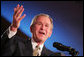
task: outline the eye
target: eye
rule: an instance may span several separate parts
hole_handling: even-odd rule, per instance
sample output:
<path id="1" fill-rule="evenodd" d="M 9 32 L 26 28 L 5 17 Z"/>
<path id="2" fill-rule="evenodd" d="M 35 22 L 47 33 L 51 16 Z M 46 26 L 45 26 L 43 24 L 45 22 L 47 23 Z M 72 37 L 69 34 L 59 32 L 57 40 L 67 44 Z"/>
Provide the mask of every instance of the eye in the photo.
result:
<path id="1" fill-rule="evenodd" d="M 36 24 L 41 25 L 41 23 L 39 22 Z"/>
<path id="2" fill-rule="evenodd" d="M 49 27 L 49 25 L 47 24 L 44 26 Z"/>

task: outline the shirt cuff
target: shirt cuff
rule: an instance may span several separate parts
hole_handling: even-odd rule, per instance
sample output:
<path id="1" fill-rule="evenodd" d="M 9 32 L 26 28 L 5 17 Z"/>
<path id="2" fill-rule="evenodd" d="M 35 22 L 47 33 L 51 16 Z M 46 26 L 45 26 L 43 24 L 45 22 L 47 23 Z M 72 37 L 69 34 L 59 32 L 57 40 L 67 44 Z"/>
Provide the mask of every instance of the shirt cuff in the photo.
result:
<path id="1" fill-rule="evenodd" d="M 8 31 L 9 29 L 8 36 L 9 40 L 11 38 L 18 32 L 16 31 L 11 31 L 9 26 Z"/>

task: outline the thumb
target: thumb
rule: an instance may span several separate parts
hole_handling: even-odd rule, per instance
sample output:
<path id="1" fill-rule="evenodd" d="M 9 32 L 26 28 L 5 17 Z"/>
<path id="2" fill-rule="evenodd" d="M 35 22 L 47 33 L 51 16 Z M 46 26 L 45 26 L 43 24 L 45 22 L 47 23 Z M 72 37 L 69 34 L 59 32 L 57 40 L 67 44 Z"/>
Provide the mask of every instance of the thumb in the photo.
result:
<path id="1" fill-rule="evenodd" d="M 19 18 L 18 21 L 20 22 L 26 15 L 25 13 L 24 15 Z"/>

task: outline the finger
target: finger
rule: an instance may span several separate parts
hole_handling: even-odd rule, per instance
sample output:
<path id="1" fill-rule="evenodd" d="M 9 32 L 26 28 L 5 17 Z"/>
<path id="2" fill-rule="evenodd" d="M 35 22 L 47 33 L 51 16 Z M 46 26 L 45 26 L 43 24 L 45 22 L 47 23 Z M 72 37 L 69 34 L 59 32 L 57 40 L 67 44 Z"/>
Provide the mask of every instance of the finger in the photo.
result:
<path id="1" fill-rule="evenodd" d="M 15 17 L 16 9 L 16 8 L 14 8 L 14 15 Z"/>
<path id="2" fill-rule="evenodd" d="M 25 14 L 17 20 L 20 22 L 26 15 L 27 14 Z"/>
<path id="3" fill-rule="evenodd" d="M 18 10 L 20 5 L 18 4 L 16 8 L 14 8 L 14 16 L 16 14 Z"/>
<path id="4" fill-rule="evenodd" d="M 22 14 L 24 10 L 24 7 L 18 14 L 17 18 L 19 18 Z"/>
<path id="5" fill-rule="evenodd" d="M 18 9 L 20 5 L 18 4 L 16 8 L 14 8 L 14 12 Z"/>
<path id="6" fill-rule="evenodd" d="M 20 7 L 19 3 L 16 8 L 17 11 Z"/>
<path id="7" fill-rule="evenodd" d="M 21 10 L 24 11 L 24 10 L 21 9 L 23 8 L 22 4 L 21 6 L 18 10 L 15 16 L 17 17 L 21 17 L 19 15 L 21 11 Z"/>
<path id="8" fill-rule="evenodd" d="M 16 8 L 14 8 L 14 12 L 16 12 Z"/>

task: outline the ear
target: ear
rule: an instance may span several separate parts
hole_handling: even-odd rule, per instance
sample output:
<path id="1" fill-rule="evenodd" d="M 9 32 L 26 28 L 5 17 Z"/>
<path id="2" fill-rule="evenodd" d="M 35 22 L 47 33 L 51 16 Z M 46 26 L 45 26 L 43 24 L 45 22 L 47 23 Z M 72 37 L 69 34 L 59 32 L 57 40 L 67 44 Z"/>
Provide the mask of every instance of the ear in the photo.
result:
<path id="1" fill-rule="evenodd" d="M 52 35 L 52 30 L 50 30 L 49 37 Z"/>

